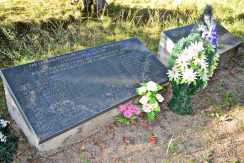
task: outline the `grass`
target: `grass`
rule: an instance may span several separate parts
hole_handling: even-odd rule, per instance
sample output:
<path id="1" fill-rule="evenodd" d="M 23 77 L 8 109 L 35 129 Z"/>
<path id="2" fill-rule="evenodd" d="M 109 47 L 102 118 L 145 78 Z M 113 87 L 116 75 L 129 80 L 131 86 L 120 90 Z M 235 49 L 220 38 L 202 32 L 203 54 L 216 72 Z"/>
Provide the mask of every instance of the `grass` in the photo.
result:
<path id="1" fill-rule="evenodd" d="M 168 0 L 164 1 L 154 0 L 129 0 L 125 1 L 119 0 L 112 0 L 108 1 L 109 5 L 101 17 L 92 16 L 87 18 L 81 12 L 83 7 L 82 3 L 71 4 L 68 0 L 55 0 L 51 1 L 45 0 L 4 0 L 0 2 L 0 39 L 2 40 L 0 44 L 0 67 L 1 69 L 42 59 L 46 57 L 50 54 L 54 56 L 72 51 L 94 46 L 113 41 L 124 39 L 130 37 L 138 37 L 154 54 L 157 52 L 160 33 L 164 30 L 196 22 L 202 11 L 206 3 L 212 4 L 218 21 L 243 41 L 244 25 L 244 14 L 241 8 L 244 4 L 244 1 L 235 0 L 231 1 L 227 0 L 222 0 L 220 4 L 217 0 L 212 1 L 208 0 L 199 4 L 197 0 L 185 1 L 177 0 L 179 1 Z"/>

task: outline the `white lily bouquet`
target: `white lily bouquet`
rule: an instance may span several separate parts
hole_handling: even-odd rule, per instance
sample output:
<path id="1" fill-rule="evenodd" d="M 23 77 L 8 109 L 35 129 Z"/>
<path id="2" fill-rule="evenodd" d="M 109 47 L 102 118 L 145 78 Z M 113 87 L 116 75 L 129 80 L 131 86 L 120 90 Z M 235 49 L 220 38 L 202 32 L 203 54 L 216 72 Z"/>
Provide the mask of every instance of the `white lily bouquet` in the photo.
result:
<path id="1" fill-rule="evenodd" d="M 208 81 L 210 77 L 212 77 L 213 73 L 216 68 L 219 57 L 216 47 L 217 47 L 218 37 L 216 29 L 216 23 L 214 18 L 212 15 L 212 8 L 208 5 L 205 10 L 202 18 L 192 31 L 186 38 L 182 38 L 175 46 L 171 53 L 168 61 L 169 65 L 169 69 L 168 74 L 169 80 L 172 82 L 173 96 L 169 104 L 169 108 L 173 111 L 179 114 L 192 114 L 192 108 L 191 99 L 197 92 L 206 87 Z"/>

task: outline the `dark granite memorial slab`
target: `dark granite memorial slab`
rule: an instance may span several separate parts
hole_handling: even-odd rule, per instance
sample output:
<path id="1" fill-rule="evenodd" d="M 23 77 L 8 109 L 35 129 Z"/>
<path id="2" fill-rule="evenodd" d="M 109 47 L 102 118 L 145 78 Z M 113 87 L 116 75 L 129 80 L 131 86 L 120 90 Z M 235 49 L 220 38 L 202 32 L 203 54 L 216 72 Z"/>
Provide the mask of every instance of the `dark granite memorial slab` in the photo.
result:
<path id="1" fill-rule="evenodd" d="M 142 81 L 153 81 L 163 83 L 167 81 L 167 70 L 159 60 L 136 38 L 124 40 L 79 51 L 73 52 L 59 56 L 27 64 L 5 69 L 1 71 L 1 76 L 5 85 L 23 117 L 27 125 L 37 136 L 40 144 L 93 118 L 113 108 L 117 105 L 136 96 L 135 89 Z"/>
<path id="2" fill-rule="evenodd" d="M 192 25 L 189 25 L 173 29 L 162 32 L 160 38 L 159 48 L 157 56 L 160 61 L 165 65 L 167 66 L 168 58 L 169 54 L 172 50 L 174 46 L 180 39 L 189 35 L 194 26 L 194 24 L 190 24 Z M 222 26 L 219 24 L 217 24 L 217 30 L 219 37 L 218 45 L 217 49 L 219 54 L 220 54 L 219 66 L 221 67 L 225 66 L 229 59 L 231 55 L 236 54 L 238 50 L 238 48 L 241 44 L 241 41 L 239 40 L 227 30 Z"/>

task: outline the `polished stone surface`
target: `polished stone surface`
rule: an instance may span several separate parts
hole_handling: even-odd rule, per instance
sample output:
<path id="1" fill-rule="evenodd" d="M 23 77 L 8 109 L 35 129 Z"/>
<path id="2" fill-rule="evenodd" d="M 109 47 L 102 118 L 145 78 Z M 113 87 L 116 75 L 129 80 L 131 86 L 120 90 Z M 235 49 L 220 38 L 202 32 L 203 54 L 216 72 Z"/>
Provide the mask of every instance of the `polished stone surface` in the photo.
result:
<path id="1" fill-rule="evenodd" d="M 41 143 L 46 141 L 87 121 L 113 108 L 117 105 L 134 97 L 135 97 L 135 88 L 138 87 L 140 82 L 151 80 L 162 83 L 167 81 L 167 70 L 153 54 L 136 38 L 133 38 L 74 52 L 35 62 L 2 70 L 1 76 L 5 85 L 9 91 L 22 115 L 30 129 L 34 131 Z"/>
<path id="2" fill-rule="evenodd" d="M 168 57 L 174 46 L 180 39 L 189 35 L 194 26 L 194 24 L 190 24 L 192 25 L 189 25 L 173 29 L 162 32 L 160 38 L 159 48 L 157 56 L 160 61 L 165 65 L 167 66 L 168 62 Z M 220 55 L 219 67 L 220 66 L 224 66 L 228 61 L 231 55 L 236 54 L 239 46 L 240 46 L 241 42 L 240 40 L 239 40 L 227 30 L 222 26 L 219 24 L 217 24 L 217 32 L 219 36 L 219 38 L 217 50 Z"/>

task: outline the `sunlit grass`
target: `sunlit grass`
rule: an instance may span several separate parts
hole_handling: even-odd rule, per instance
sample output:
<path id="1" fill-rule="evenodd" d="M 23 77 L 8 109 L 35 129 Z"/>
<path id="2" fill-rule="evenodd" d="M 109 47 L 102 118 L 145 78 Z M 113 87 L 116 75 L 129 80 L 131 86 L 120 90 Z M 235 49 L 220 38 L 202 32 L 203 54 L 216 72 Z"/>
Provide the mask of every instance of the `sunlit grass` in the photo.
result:
<path id="1" fill-rule="evenodd" d="M 214 7 L 214 13 L 218 21 L 239 38 L 244 41 L 244 14 L 241 8 L 244 2 L 236 0 L 231 1 L 227 0 L 223 0 L 219 2 L 215 0 L 212 1 L 208 0 L 200 2 L 196 0 L 138 0 L 108 0 L 109 6 L 101 17 L 85 17 L 82 13 L 83 6 L 81 0 L 75 4 L 71 4 L 69 0 L 2 0 L 0 3 L 0 39 L 2 40 L 0 43 L 0 68 L 4 68 L 46 58 L 49 53 L 53 56 L 98 45 L 131 37 L 138 37 L 155 55 L 157 51 L 160 34 L 163 30 L 174 28 L 196 22 L 207 2 Z"/>

